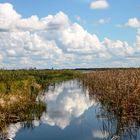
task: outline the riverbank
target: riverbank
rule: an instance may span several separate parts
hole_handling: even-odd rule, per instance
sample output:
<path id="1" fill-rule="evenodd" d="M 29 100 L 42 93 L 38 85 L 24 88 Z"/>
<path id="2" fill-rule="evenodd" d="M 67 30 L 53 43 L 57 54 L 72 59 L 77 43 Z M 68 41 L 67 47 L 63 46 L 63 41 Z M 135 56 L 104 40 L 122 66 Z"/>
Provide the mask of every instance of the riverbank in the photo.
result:
<path id="1" fill-rule="evenodd" d="M 36 98 L 48 85 L 52 83 L 61 81 L 75 78 L 79 76 L 79 72 L 74 71 L 70 70 L 0 70 L 0 130 L 2 130 L 3 129 L 5 125 L 7 125 L 12 122 L 15 122 L 27 120 L 32 120 L 34 117 L 39 119 L 39 116 L 41 116 L 41 113 L 46 110 L 46 106 L 41 102 L 36 102 Z M 28 117 L 25 112 L 28 112 Z"/>

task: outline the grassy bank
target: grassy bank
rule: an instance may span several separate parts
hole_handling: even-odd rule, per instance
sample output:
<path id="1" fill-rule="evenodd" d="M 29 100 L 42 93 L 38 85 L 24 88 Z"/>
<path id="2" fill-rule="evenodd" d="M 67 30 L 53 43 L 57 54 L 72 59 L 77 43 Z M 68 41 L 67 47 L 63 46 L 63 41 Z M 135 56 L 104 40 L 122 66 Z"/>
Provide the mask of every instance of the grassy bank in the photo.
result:
<path id="1" fill-rule="evenodd" d="M 40 102 L 36 102 L 36 98 L 41 91 L 45 88 L 51 83 L 70 79 L 75 78 L 79 75 L 79 73 L 75 71 L 69 70 L 0 70 L 0 130 L 4 128 L 4 126 L 8 125 L 9 123 L 28 120 L 39 119 L 39 116 L 40 118 L 42 112 L 46 110 L 44 104 Z"/>
<path id="2" fill-rule="evenodd" d="M 32 81 L 32 82 L 40 85 L 41 86 L 47 85 L 48 84 L 54 82 L 65 80 L 71 79 L 78 76 L 79 73 L 77 71 L 71 70 L 0 70 L 0 93 L 7 93 L 11 91 L 9 90 L 13 88 L 14 87 L 10 88 L 12 86 L 14 82 L 18 84 L 14 86 L 20 86 L 24 85 L 25 82 Z M 2 85 L 3 83 L 3 87 Z M 2 91 L 3 90 L 5 91 Z"/>
<path id="3" fill-rule="evenodd" d="M 140 119 L 140 69 L 131 69 L 119 70 L 115 69 L 113 70 L 96 71 L 92 73 L 88 73 L 83 75 L 82 79 L 84 86 L 88 88 L 89 90 L 89 94 L 98 100 L 101 104 L 106 110 L 108 112 L 114 116 L 121 125 L 119 124 L 121 128 L 120 128 L 121 130 L 124 126 L 128 126 L 130 125 L 132 126 L 139 125 Z"/>

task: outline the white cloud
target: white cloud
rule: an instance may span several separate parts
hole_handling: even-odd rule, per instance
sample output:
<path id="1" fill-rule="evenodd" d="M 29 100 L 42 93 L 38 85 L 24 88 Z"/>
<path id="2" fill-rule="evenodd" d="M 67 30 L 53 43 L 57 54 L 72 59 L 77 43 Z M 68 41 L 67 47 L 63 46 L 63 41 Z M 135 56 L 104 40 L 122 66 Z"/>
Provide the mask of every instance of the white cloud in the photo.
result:
<path id="1" fill-rule="evenodd" d="M 19 14 L 14 10 L 12 5 L 8 3 L 4 3 L 6 4 L 0 4 L 0 30 L 9 30 L 9 29 L 14 27 L 15 21 L 19 19 L 21 16 L 20 14 Z"/>
<path id="2" fill-rule="evenodd" d="M 140 20 L 139 20 L 136 18 L 130 18 L 126 24 L 125 25 L 125 26 L 135 28 L 140 28 Z"/>
<path id="3" fill-rule="evenodd" d="M 91 2 L 90 7 L 92 9 L 105 9 L 109 7 L 109 3 L 105 0 L 98 0 Z"/>
<path id="4" fill-rule="evenodd" d="M 69 67 L 80 67 L 85 66 L 83 67 L 97 66 L 97 64 L 104 66 L 113 63 L 113 61 L 120 61 L 120 59 L 127 60 L 131 57 L 132 58 L 137 56 L 137 60 L 140 56 L 138 52 L 140 47 L 139 38 L 139 33 L 138 33 L 136 41 L 132 47 L 127 42 L 119 40 L 113 40 L 105 38 L 102 42 L 96 34 L 92 34 L 85 30 L 82 26 L 77 23 L 71 22 L 68 16 L 64 13 L 60 11 L 55 15 L 49 15 L 45 17 L 40 18 L 36 15 L 27 18 L 23 18 L 20 14 L 16 12 L 11 4 L 7 3 L 5 4 L 0 4 L 0 55 L 1 67 L 8 67 L 12 68 L 23 67 L 41 67 L 39 68 L 54 67 L 60 68 Z M 103 24 L 108 21 L 104 19 L 100 19 L 98 23 Z M 135 24 L 130 24 L 136 27 L 139 27 L 136 19 L 135 20 Z M 130 64 L 134 64 L 133 59 L 131 59 L 132 63 Z"/>
<path id="5" fill-rule="evenodd" d="M 34 15 L 29 18 L 25 19 L 21 19 L 18 21 L 16 21 L 16 24 L 17 28 L 24 30 L 33 30 L 31 31 L 38 30 L 45 29 L 45 24 L 43 22 L 39 21 L 39 18 L 35 15 Z"/>
<path id="6" fill-rule="evenodd" d="M 85 53 L 83 54 L 88 53 L 86 54 L 91 53 L 96 53 L 100 51 L 102 51 L 103 47 L 102 47 L 100 42 L 98 38 L 95 34 L 91 34 L 89 33 L 80 26 L 79 24 L 75 23 L 73 24 L 67 28 L 62 31 L 61 34 L 60 39 L 59 39 L 61 42 L 65 47 L 65 48 L 68 52 L 75 53 Z"/>
<path id="7" fill-rule="evenodd" d="M 8 56 L 13 57 L 17 54 L 16 53 L 15 50 L 11 49 L 12 50 L 7 50 L 7 52 Z"/>
<path id="8" fill-rule="evenodd" d="M 3 57 L 0 53 L 0 62 L 2 62 L 3 61 Z"/>
<path id="9" fill-rule="evenodd" d="M 134 46 L 135 52 L 139 54 L 140 50 L 140 31 L 139 29 L 136 37 L 136 42 Z"/>
<path id="10" fill-rule="evenodd" d="M 127 42 L 123 42 L 119 40 L 115 41 L 113 41 L 107 38 L 106 37 L 103 43 L 105 47 L 106 45 L 107 52 L 109 52 L 113 57 L 117 56 L 115 57 L 123 57 L 124 58 L 128 56 L 133 55 L 134 51 L 134 49 L 133 48 L 129 46 Z"/>

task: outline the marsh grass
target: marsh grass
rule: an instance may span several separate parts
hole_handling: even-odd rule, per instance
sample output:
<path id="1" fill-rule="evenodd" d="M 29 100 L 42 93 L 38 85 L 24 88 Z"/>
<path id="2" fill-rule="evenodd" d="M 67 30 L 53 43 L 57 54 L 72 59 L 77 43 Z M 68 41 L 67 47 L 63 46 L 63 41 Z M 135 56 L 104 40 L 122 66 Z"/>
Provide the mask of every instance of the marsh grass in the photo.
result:
<path id="1" fill-rule="evenodd" d="M 84 74 L 82 77 L 83 85 L 89 90 L 89 94 L 98 100 L 105 109 L 106 107 L 106 111 L 111 113 L 110 114 L 114 117 L 116 117 L 119 121 L 120 122 L 121 120 L 121 130 L 123 127 L 139 125 L 140 123 L 140 69 L 127 69 L 123 70 L 115 69 L 114 70 L 96 71 L 95 71 L 91 73 Z"/>

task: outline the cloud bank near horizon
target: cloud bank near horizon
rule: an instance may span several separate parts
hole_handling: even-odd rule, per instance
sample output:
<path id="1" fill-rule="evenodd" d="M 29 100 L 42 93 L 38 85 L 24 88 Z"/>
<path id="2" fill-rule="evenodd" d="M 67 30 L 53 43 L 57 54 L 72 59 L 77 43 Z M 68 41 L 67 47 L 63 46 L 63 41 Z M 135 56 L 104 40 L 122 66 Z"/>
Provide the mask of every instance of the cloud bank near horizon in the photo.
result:
<path id="1" fill-rule="evenodd" d="M 26 18 L 22 17 L 14 8 L 12 4 L 8 3 L 0 4 L 0 63 L 1 63 L 0 67 L 13 68 L 23 68 L 28 67 L 49 68 L 53 67 L 58 68 L 63 68 L 86 67 L 119 67 L 140 66 L 140 33 L 139 29 L 136 37 L 136 41 L 130 45 L 126 41 L 116 40 L 112 40 L 106 37 L 102 42 L 96 34 L 92 34 L 85 30 L 81 25 L 77 23 L 73 23 L 66 14 L 61 11 L 54 15 L 47 15 L 46 17 L 40 18 L 36 15 Z M 133 27 L 139 26 L 135 18 L 127 23 Z"/>

